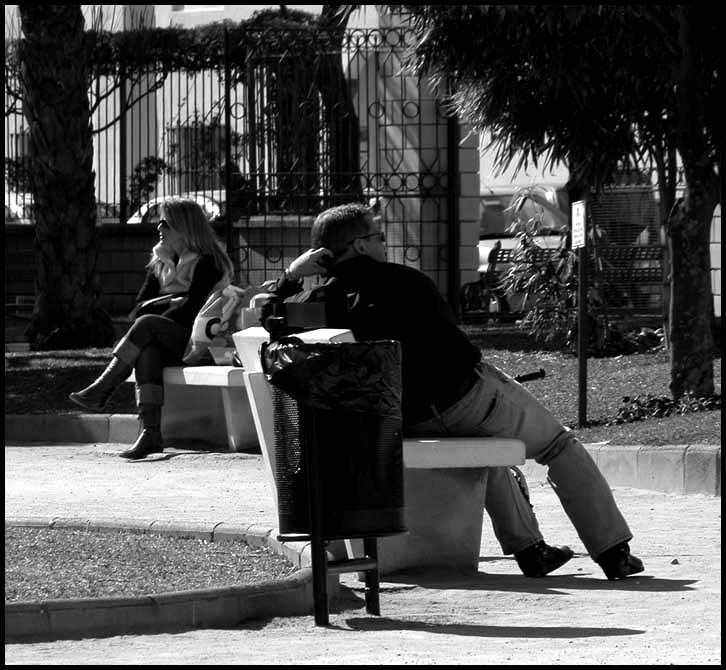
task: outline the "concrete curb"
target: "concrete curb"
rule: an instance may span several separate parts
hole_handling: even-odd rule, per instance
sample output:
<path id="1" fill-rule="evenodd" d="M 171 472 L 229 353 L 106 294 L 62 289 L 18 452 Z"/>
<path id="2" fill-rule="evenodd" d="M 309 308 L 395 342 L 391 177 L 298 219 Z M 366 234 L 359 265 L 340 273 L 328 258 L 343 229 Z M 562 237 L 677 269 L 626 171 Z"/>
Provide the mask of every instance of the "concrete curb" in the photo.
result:
<path id="1" fill-rule="evenodd" d="M 132 444 L 139 435 L 139 422 L 136 414 L 102 414 L 98 413 L 78 414 L 60 414 L 5 415 L 5 439 L 10 441 L 33 442 L 48 442 L 109 443 Z"/>
<path id="2" fill-rule="evenodd" d="M 24 527 L 91 530 L 99 532 L 123 531 L 173 536 L 183 538 L 200 538 L 215 542 L 242 541 L 253 547 L 265 547 L 289 559 L 298 570 L 284 579 L 249 585 L 143 595 L 136 597 L 120 597 L 48 600 L 33 602 L 5 603 L 5 643 L 30 642 L 136 634 L 146 634 L 215 627 L 232 627 L 247 619 L 311 614 L 313 610 L 312 572 L 308 542 L 283 543 L 276 539 L 276 530 L 254 525 L 236 525 L 224 522 L 210 523 L 121 522 L 117 520 L 10 518 L 5 521 L 5 527 Z M 328 585 L 328 595 L 333 597 L 339 594 L 339 578 L 331 574 Z"/>
<path id="3" fill-rule="evenodd" d="M 605 444 L 585 445 L 612 486 L 626 486 L 679 494 L 691 493 L 721 496 L 721 445 L 700 445 L 624 446 Z M 101 443 L 132 444 L 138 435 L 139 427 L 137 416 L 132 414 L 63 414 L 59 415 L 5 415 L 5 439 L 12 442 Z M 538 468 L 536 464 L 528 462 L 525 472 L 531 467 Z"/>
<path id="4" fill-rule="evenodd" d="M 703 494 L 721 497 L 721 445 L 688 445 L 628 446 L 597 444 L 587 444 L 586 448 L 611 486 L 624 486 L 677 494 Z M 529 460 L 522 469 L 526 477 L 544 477 L 547 469 Z"/>

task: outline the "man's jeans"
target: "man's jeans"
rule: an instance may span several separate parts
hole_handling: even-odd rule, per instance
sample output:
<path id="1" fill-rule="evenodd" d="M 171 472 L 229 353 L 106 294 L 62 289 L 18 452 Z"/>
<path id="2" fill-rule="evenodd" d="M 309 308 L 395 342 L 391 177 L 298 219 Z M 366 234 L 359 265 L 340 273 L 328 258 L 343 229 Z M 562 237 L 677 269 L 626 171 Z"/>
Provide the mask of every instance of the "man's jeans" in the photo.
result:
<path id="1" fill-rule="evenodd" d="M 137 404 L 163 404 L 163 367 L 180 365 L 190 334 L 188 330 L 171 319 L 160 315 L 145 315 L 136 319 L 126 334 L 118 343 L 112 352 L 116 357 L 134 368 L 136 381 L 136 396 Z"/>
<path id="2" fill-rule="evenodd" d="M 633 537 L 618 508 L 609 486 L 590 455 L 569 429 L 564 426 L 523 386 L 491 364 L 481 361 L 475 370 L 481 379 L 461 400 L 438 416 L 405 429 L 409 435 L 492 436 L 521 439 L 526 445 L 526 457 L 548 467 L 548 478 L 588 552 L 595 559 L 606 550 Z M 505 554 L 518 552 L 542 539 L 536 518 L 509 468 L 489 468 L 485 507 L 492 520 L 494 531 Z"/>

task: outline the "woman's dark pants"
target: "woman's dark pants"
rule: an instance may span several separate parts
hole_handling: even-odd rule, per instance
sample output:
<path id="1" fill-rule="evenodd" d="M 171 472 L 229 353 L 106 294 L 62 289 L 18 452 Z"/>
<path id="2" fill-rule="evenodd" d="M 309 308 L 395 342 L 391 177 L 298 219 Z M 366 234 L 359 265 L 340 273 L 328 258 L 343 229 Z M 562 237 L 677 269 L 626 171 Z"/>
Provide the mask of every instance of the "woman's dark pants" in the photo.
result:
<path id="1" fill-rule="evenodd" d="M 118 343 L 112 353 L 122 361 L 134 368 L 136 381 L 136 397 L 137 405 L 144 404 L 163 405 L 163 368 L 169 366 L 180 365 L 190 336 L 189 330 L 169 318 L 158 315 L 145 315 L 136 319 L 126 334 Z"/>

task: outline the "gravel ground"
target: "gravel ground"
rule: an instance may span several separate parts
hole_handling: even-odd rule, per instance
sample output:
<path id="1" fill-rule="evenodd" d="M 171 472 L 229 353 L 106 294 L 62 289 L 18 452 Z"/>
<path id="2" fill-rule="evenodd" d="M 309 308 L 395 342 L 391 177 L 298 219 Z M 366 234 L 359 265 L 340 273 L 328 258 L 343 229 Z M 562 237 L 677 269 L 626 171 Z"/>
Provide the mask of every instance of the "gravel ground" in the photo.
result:
<path id="1" fill-rule="evenodd" d="M 512 557 L 502 556 L 488 521 L 484 523 L 479 572 L 465 577 L 404 574 L 383 577 L 380 597 L 381 617 L 365 614 L 362 585 L 354 582 L 355 574 L 344 575 L 344 598 L 331 608 L 330 627 L 317 627 L 311 615 L 248 620 L 231 629 L 207 629 L 165 634 L 132 635 L 5 645 L 5 664 L 31 667 L 40 665 L 211 666 L 314 666 L 337 667 L 347 665 L 469 665 L 489 667 L 544 666 L 696 666 L 721 664 L 721 498 L 698 495 L 683 496 L 617 487 L 614 494 L 634 533 L 633 550 L 645 563 L 645 573 L 617 582 L 608 582 L 584 549 L 552 488 L 543 481 L 536 484 L 530 479 L 532 498 L 546 539 L 555 544 L 569 544 L 576 553 L 572 561 L 544 579 L 529 579 L 520 574 Z M 241 506 L 236 499 L 228 503 L 231 510 Z"/>
<path id="2" fill-rule="evenodd" d="M 285 558 L 263 548 L 252 548 L 241 542 L 218 542 L 125 532 L 98 532 L 66 529 L 24 528 L 5 528 L 5 602 L 79 598 L 135 596 L 175 591 L 245 585 L 284 578 L 296 570 Z"/>

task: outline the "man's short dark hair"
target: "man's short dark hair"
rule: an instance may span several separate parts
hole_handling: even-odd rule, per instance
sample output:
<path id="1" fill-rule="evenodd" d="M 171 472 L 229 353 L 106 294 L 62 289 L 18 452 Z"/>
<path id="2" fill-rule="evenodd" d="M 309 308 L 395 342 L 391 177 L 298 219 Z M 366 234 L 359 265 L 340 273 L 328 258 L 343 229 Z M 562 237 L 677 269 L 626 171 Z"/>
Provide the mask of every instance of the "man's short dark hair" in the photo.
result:
<path id="1" fill-rule="evenodd" d="M 315 249 L 324 247 L 332 251 L 335 256 L 343 254 L 348 247 L 351 240 L 369 233 L 371 212 L 369 207 L 361 203 L 352 203 L 337 206 L 327 209 L 318 216 L 313 224 L 311 231 L 311 247 Z"/>

